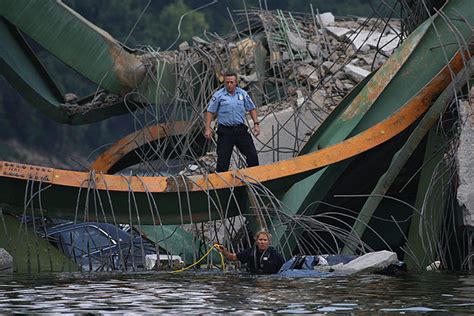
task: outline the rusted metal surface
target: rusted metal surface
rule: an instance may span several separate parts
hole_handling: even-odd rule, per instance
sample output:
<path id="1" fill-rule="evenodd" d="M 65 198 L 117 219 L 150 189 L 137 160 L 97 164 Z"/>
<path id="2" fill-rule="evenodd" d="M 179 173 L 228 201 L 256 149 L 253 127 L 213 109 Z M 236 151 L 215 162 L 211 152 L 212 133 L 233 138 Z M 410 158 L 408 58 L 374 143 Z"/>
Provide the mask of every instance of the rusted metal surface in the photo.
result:
<path id="1" fill-rule="evenodd" d="M 178 135 L 182 135 L 188 130 L 190 125 L 189 122 L 178 121 L 151 126 L 135 132 L 121 139 L 98 157 L 91 165 L 91 170 L 95 170 L 97 172 L 108 173 L 123 157 L 142 146 L 170 136 Z"/>
<path id="2" fill-rule="evenodd" d="M 0 168 L 0 175 L 5 176 L 13 177 L 18 179 L 31 180 L 52 183 L 54 175 L 54 169 L 51 168 L 35 166 L 24 164 L 9 162 L 4 162 Z"/>
<path id="3" fill-rule="evenodd" d="M 146 70 L 142 62 L 137 58 L 133 55 L 127 52 L 121 47 L 117 46 L 114 41 L 107 41 L 108 37 L 105 42 L 108 46 L 110 55 L 113 61 L 113 71 L 115 75 L 119 80 L 122 85 L 121 91 L 118 92 L 122 95 L 133 89 L 141 83 L 145 77 Z"/>

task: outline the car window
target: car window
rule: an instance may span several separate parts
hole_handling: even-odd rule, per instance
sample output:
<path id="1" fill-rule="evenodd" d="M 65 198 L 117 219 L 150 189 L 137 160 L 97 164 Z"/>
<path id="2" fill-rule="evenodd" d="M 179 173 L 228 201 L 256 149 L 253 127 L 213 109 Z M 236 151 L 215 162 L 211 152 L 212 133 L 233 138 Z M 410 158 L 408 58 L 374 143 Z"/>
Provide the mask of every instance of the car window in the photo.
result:
<path id="1" fill-rule="evenodd" d="M 61 233 L 61 238 L 63 242 L 63 247 L 70 255 L 75 257 L 92 253 L 96 251 L 102 250 L 111 246 L 114 244 L 104 233 L 93 226 L 89 226 L 87 227 L 79 227 L 75 229 L 67 231 Z"/>

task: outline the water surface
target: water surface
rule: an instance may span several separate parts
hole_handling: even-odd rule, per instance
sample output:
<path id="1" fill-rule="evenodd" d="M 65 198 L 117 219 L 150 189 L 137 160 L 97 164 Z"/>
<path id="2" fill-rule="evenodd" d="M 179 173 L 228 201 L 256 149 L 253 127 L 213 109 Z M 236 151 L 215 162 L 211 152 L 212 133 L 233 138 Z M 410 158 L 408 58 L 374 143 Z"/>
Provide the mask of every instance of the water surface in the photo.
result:
<path id="1" fill-rule="evenodd" d="M 273 313 L 353 313 L 357 312 L 398 313 L 474 313 L 474 275 L 436 272 L 424 273 L 409 273 L 398 276 L 368 275 L 346 276 L 334 276 L 318 278 L 286 278 L 274 276 L 256 276 L 232 272 L 186 272 L 174 274 L 163 272 L 141 273 L 62 273 L 31 275 L 0 275 L 0 313 L 115 313 L 119 312 L 136 313 L 241 313 L 245 312 L 260 313 L 264 312 Z"/>

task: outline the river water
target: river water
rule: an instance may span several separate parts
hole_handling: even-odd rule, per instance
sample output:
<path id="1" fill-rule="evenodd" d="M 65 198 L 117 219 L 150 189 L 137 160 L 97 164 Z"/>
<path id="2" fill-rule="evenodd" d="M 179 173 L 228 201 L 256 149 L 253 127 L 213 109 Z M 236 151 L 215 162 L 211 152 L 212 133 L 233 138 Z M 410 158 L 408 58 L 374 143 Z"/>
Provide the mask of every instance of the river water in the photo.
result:
<path id="1" fill-rule="evenodd" d="M 376 313 L 467 313 L 474 314 L 474 275 L 438 272 L 410 273 L 394 276 L 375 275 L 335 276 L 312 278 L 287 278 L 275 276 L 255 276 L 233 272 L 187 272 L 172 274 L 163 272 L 98 274 L 94 273 L 62 273 L 31 275 L 0 275 L 0 313 L 164 313 L 355 313 L 365 312 Z"/>

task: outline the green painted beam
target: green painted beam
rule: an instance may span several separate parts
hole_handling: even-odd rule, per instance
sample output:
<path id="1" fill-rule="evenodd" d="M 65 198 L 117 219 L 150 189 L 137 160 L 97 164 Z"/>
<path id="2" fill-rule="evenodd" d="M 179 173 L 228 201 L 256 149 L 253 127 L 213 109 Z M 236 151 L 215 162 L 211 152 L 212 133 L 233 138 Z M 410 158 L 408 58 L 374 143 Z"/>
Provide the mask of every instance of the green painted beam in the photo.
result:
<path id="1" fill-rule="evenodd" d="M 57 121 L 67 121 L 67 114 L 59 109 L 60 102 L 64 102 L 62 94 L 55 83 L 16 28 L 3 18 L 0 18 L 0 40 L 2 44 L 0 47 L 0 73 L 7 77 L 8 81 L 16 90 L 21 92 L 21 96 L 36 107 L 45 114 Z"/>
<path id="2" fill-rule="evenodd" d="M 203 254 L 198 252 L 202 244 L 203 243 L 191 233 L 183 229 L 177 225 L 137 225 L 136 228 L 147 236 L 146 237 L 153 241 L 173 255 L 180 255 L 186 265 L 190 265 L 200 259 Z M 211 262 L 215 264 L 220 264 L 220 256 L 215 252 L 211 252 L 210 257 Z M 202 263 L 208 262 L 206 260 Z"/>
<path id="3" fill-rule="evenodd" d="M 350 106 L 345 109 L 333 123 L 324 130 L 318 138 L 310 141 L 313 147 L 316 140 L 320 149 L 342 141 L 347 138 L 357 134 L 385 119 L 397 110 L 411 98 L 419 89 L 416 84 L 410 85 L 410 88 L 402 94 L 399 93 L 399 87 L 406 85 L 406 79 L 417 81 L 419 74 L 412 73 L 410 69 L 414 63 L 420 63 L 419 46 L 429 29 L 430 23 L 428 20 L 409 36 L 400 47 L 396 49 L 392 55 L 382 67 L 378 70 L 357 95 Z"/>
<path id="4" fill-rule="evenodd" d="M 444 210 L 446 205 L 446 201 L 441 193 L 446 182 L 444 177 L 440 177 L 433 182 L 433 174 L 440 166 L 440 162 L 443 160 L 444 152 L 441 148 L 445 142 L 446 138 L 442 131 L 437 126 L 433 126 L 429 133 L 423 167 L 421 171 L 416 198 L 413 215 L 410 225 L 409 231 L 407 235 L 408 239 L 405 249 L 406 253 L 403 259 L 407 266 L 411 270 L 424 270 L 425 267 L 436 260 L 438 236 L 439 236 L 442 224 L 440 217 Z"/>
<path id="5" fill-rule="evenodd" d="M 176 87 L 175 64 L 157 56 L 154 60 L 154 66 L 147 71 L 140 58 L 123 46 L 109 34 L 85 19 L 60 1 L 24 0 L 0 0 L 0 14 L 6 20 L 55 56 L 61 61 L 105 90 L 110 93 L 122 96 L 131 91 L 136 91 L 135 100 L 137 104 L 167 104 L 175 94 Z M 31 67 L 32 64 L 40 64 L 28 48 L 24 53 L 20 51 L 25 45 L 19 45 L 12 40 L 7 40 L 8 46 L 4 50 L 1 71 L 17 90 L 31 103 L 57 122 L 72 124 L 86 124 L 105 119 L 111 116 L 124 114 L 130 111 L 123 103 L 113 106 L 94 109 L 85 106 L 85 116 L 82 112 L 68 116 L 60 107 L 63 98 L 60 94 L 53 97 L 49 86 L 52 79 L 36 75 L 29 78 L 24 76 L 26 72 L 40 69 Z M 4 35 L 9 31 L 3 30 L 4 38 L 11 35 Z"/>
<path id="6" fill-rule="evenodd" d="M 326 126 L 313 136 L 303 150 L 308 152 L 329 146 L 361 132 L 388 117 L 406 103 L 437 75 L 458 49 L 458 45 L 449 45 L 453 39 L 451 25 L 446 24 L 443 17 L 435 16 L 423 24 L 409 36 L 391 57 L 371 79 L 358 94 L 350 106 L 341 111 L 337 119 L 333 118 L 330 125 Z M 321 171 L 308 178 L 295 184 L 281 198 L 282 202 L 288 206 L 290 214 L 302 214 L 309 202 L 316 202 L 330 190 L 335 180 L 333 176 L 323 177 L 322 173 L 328 171 Z M 470 5 L 469 1 L 457 0 L 451 0 L 444 9 L 445 13 L 452 14 L 455 10 L 464 14 L 468 23 L 474 24 L 474 6 Z M 457 19 L 452 22 L 458 29 L 458 34 L 466 39 L 471 36 L 471 29 L 464 21 Z M 286 224 L 276 223 L 277 228 L 274 232 L 274 242 L 279 244 L 281 240 L 290 240 L 283 237 L 287 228 Z M 341 175 L 345 168 L 339 163 L 326 168 Z M 286 247 L 290 250 L 296 245 L 292 242 Z"/>
<path id="7" fill-rule="evenodd" d="M 20 273 L 57 272 L 70 272 L 79 271 L 79 267 L 70 258 L 66 257 L 63 253 L 33 232 L 31 228 L 26 226 L 12 216 L 3 212 L 0 207 L 0 248 L 4 248 L 13 258 L 14 262 L 14 271 Z"/>
<path id="8" fill-rule="evenodd" d="M 417 125 L 416 127 L 400 150 L 394 156 L 389 167 L 383 176 L 379 180 L 377 184 L 368 197 L 353 226 L 352 235 L 362 238 L 369 222 L 384 196 L 399 174 L 406 163 L 418 146 L 422 140 L 428 133 L 433 126 L 438 122 L 454 94 L 460 87 L 456 87 L 456 83 L 464 83 L 466 76 L 466 71 L 462 71 L 456 78 L 442 93 Z M 354 250 L 347 244 L 342 253 L 354 253 Z M 433 151 L 429 151 L 429 156 L 425 159 L 430 159 Z M 429 179 L 432 177 L 430 173 L 424 175 Z M 437 145 L 429 143 L 428 145 Z M 423 177 L 423 181 L 427 181 Z"/>
<path id="9" fill-rule="evenodd" d="M 134 56 L 129 53 L 114 39 L 107 33 L 83 18 L 60 1 L 5 0 L 0 2 L 0 9 L 1 15 L 42 46 L 81 74 L 100 85 L 110 92 L 120 94 L 131 90 L 143 79 L 144 71 L 142 63 Z"/>

